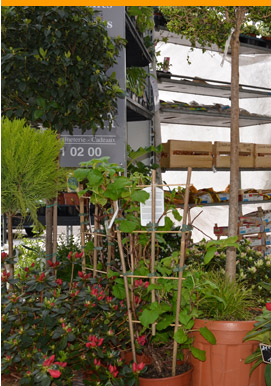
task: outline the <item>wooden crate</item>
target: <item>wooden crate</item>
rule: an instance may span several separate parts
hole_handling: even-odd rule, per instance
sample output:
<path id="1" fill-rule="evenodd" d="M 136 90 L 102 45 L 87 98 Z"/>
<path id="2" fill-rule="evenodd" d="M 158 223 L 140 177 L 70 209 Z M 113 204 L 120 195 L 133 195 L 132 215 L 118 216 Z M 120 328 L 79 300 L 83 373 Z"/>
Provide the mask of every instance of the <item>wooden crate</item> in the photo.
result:
<path id="1" fill-rule="evenodd" d="M 196 168 L 212 168 L 213 159 L 212 154 L 212 142 L 190 141 L 169 140 L 167 143 L 163 144 L 163 150 L 161 157 L 161 167 L 164 168 L 174 169 L 175 168 L 185 168 L 189 167 Z"/>
<path id="2" fill-rule="evenodd" d="M 214 166 L 218 168 L 230 168 L 230 142 L 214 142 Z M 240 143 L 239 148 L 239 167 L 244 168 L 254 168 L 254 144 L 250 143 Z"/>
<path id="3" fill-rule="evenodd" d="M 255 168 L 270 168 L 271 170 L 271 145 L 266 144 L 255 144 Z"/>

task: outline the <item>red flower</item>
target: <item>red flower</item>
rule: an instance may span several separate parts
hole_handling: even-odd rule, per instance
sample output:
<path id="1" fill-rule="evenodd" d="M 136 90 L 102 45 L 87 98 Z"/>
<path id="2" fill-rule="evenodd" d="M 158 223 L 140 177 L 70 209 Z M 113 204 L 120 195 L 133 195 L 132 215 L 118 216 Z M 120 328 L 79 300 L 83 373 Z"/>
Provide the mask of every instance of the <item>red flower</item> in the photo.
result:
<path id="1" fill-rule="evenodd" d="M 59 378 L 61 376 L 61 372 L 58 370 L 48 369 L 48 371 L 50 374 L 52 378 Z"/>
<path id="2" fill-rule="evenodd" d="M 269 311 L 271 311 L 271 302 L 267 302 L 266 305 L 266 309 Z"/>
<path id="3" fill-rule="evenodd" d="M 96 359 L 95 357 L 94 361 L 94 365 L 95 365 L 97 369 L 101 366 L 101 361 Z"/>
<path id="4" fill-rule="evenodd" d="M 146 343 L 146 336 L 144 335 L 140 336 L 137 338 L 137 340 L 138 344 L 144 346 Z"/>
<path id="5" fill-rule="evenodd" d="M 53 363 L 55 359 L 55 355 L 52 355 L 52 356 L 44 361 L 43 366 L 44 367 L 48 367 Z"/>
<path id="6" fill-rule="evenodd" d="M 141 363 L 138 364 L 134 363 L 132 365 L 132 369 L 134 373 L 138 373 L 144 369 L 145 365 L 142 361 Z"/>
<path id="7" fill-rule="evenodd" d="M 25 267 L 24 270 L 25 272 L 29 272 L 29 268 L 27 267 Z"/>
<path id="8" fill-rule="evenodd" d="M 148 288 L 149 284 L 149 281 L 148 281 L 144 283 L 144 287 L 145 289 Z"/>
<path id="9" fill-rule="evenodd" d="M 83 255 L 83 251 L 80 253 L 76 252 L 75 254 L 75 258 L 81 258 Z"/>
<path id="10" fill-rule="evenodd" d="M 5 270 L 3 270 L 1 279 L 3 282 L 7 282 L 10 276 L 10 273 Z"/>
<path id="11" fill-rule="evenodd" d="M 54 269 L 58 266 L 60 265 L 60 261 L 59 263 L 58 261 L 54 263 L 50 260 L 48 260 L 48 263 L 50 267 Z"/>
<path id="12" fill-rule="evenodd" d="M 103 338 L 98 339 L 96 336 L 89 335 L 89 339 L 88 337 L 89 342 L 87 344 L 86 342 L 86 347 L 88 348 L 92 347 L 101 346 L 103 342 Z"/>
<path id="13" fill-rule="evenodd" d="M 142 279 L 138 280 L 135 280 L 135 288 L 140 287 L 141 287 L 143 283 Z"/>
<path id="14" fill-rule="evenodd" d="M 2 253 L 1 251 L 1 261 L 5 260 L 8 255 L 7 253 L 3 251 Z"/>
<path id="15" fill-rule="evenodd" d="M 63 368 L 67 366 L 67 362 L 56 362 L 53 364 L 55 364 Z"/>
<path id="16" fill-rule="evenodd" d="M 112 366 L 110 363 L 109 368 L 109 370 L 111 374 L 112 374 L 114 378 L 116 378 L 118 374 L 117 368 L 116 366 Z"/>
<path id="17" fill-rule="evenodd" d="M 44 281 L 45 277 L 45 273 L 44 272 L 42 273 L 41 274 L 38 278 L 37 281 L 42 282 Z"/>
<path id="18" fill-rule="evenodd" d="M 56 280 L 56 284 L 60 286 L 61 286 L 63 282 L 62 283 L 62 278 L 61 280 L 60 278 Z"/>

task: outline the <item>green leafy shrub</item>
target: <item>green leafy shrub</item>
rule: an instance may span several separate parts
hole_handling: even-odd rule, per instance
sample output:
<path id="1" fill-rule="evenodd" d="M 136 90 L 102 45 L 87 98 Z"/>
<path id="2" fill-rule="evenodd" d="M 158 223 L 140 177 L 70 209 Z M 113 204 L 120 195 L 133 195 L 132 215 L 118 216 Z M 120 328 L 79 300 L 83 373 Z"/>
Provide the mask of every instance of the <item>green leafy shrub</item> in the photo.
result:
<path id="1" fill-rule="evenodd" d="M 119 350 L 124 348 L 123 343 L 127 334 L 126 315 L 127 310 L 124 303 L 116 298 L 111 291 L 113 279 L 101 278 L 93 278 L 91 274 L 79 271 L 77 276 L 68 283 L 54 276 L 55 270 L 61 270 L 62 265 L 58 262 L 47 272 L 41 271 L 35 267 L 29 267 L 25 274 L 12 280 L 6 271 L 2 271 L 2 371 L 6 373 L 13 371 L 21 377 L 20 384 L 45 386 L 54 385 L 71 385 L 73 376 L 79 371 L 85 379 L 86 384 L 93 385 L 97 382 L 109 385 L 135 385 L 140 372 L 138 368 L 133 365 L 127 366 L 121 360 Z M 69 264 L 80 265 L 82 253 L 70 252 L 67 259 Z M 145 366 L 141 365 L 140 370 Z"/>

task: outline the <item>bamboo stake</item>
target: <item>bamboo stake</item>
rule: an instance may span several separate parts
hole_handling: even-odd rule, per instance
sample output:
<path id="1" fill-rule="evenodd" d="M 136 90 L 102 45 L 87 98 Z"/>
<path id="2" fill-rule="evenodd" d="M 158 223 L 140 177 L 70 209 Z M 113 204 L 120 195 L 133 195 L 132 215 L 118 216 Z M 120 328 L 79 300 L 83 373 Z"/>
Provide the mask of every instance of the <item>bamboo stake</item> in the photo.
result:
<path id="1" fill-rule="evenodd" d="M 94 235 L 94 245 L 93 262 L 93 269 L 94 267 L 93 273 L 93 277 L 96 277 L 97 265 L 97 247 L 98 245 L 97 240 L 98 242 L 97 232 L 95 232 Z M 95 207 L 94 220 L 94 230 L 97 230 L 98 228 L 98 223 L 97 219 L 98 215 L 98 206 L 96 203 Z"/>
<path id="2" fill-rule="evenodd" d="M 181 238 L 180 256 L 179 263 L 179 275 L 177 300 L 176 309 L 176 314 L 175 323 L 174 334 L 178 331 L 179 325 L 179 316 L 181 300 L 182 281 L 183 271 L 185 256 L 185 231 Z M 186 186 L 184 202 L 183 223 L 183 227 L 187 222 L 189 195 L 189 187 L 191 178 L 192 168 L 189 166 L 188 170 Z M 178 344 L 174 339 L 173 347 L 173 351 L 172 372 L 172 376 L 176 376 L 176 372 L 177 352 Z"/>
<path id="3" fill-rule="evenodd" d="M 110 233 L 107 236 L 106 234 L 108 241 L 108 248 L 107 265 L 107 273 L 109 273 L 110 267 L 112 256 L 112 247 L 111 242 L 112 244 L 111 228 L 108 232 Z"/>
<path id="4" fill-rule="evenodd" d="M 155 222 L 155 218 L 156 195 L 156 172 L 153 168 L 152 173 L 152 183 L 151 187 L 152 197 L 152 221 L 151 242 L 151 274 L 154 275 L 155 269 L 155 231 L 154 226 Z M 156 326 L 153 322 L 152 327 L 152 335 L 155 336 L 156 330 Z M 155 298 L 155 291 L 153 288 L 152 293 L 152 303 L 154 303 L 156 299 Z M 155 284 L 155 280 L 152 276 L 151 280 L 151 284 Z"/>
<path id="5" fill-rule="evenodd" d="M 58 196 L 57 194 L 55 201 L 54 199 L 53 214 L 53 242 L 52 259 L 53 263 L 56 263 L 57 245 L 57 230 L 58 214 L 58 210 L 57 212 L 58 206 Z M 55 271 L 55 276 L 56 274 L 56 269 Z"/>
<path id="6" fill-rule="evenodd" d="M 125 275 L 127 277 L 136 278 L 140 278 L 149 279 L 153 277 L 155 279 L 167 279 L 171 280 L 171 279 L 175 280 L 179 280 L 179 277 L 171 277 L 157 276 L 153 276 L 135 275 L 131 275 L 127 274 Z M 96 272 L 106 274 L 108 273 L 106 271 L 96 270 Z M 93 268 L 86 267 L 86 270 L 90 270 L 93 271 Z M 123 277 L 125 276 L 124 275 L 119 275 L 119 277 Z M 182 280 L 185 280 L 185 278 L 182 278 Z"/>
<path id="7" fill-rule="evenodd" d="M 131 303 L 130 305 L 129 289 L 128 282 L 126 274 L 126 268 L 124 256 L 123 248 L 120 231 L 118 229 L 117 232 L 117 236 L 118 244 L 120 255 L 123 273 L 124 279 L 125 291 L 127 304 L 128 316 L 129 328 L 131 340 L 131 346 L 132 350 L 133 360 L 136 364 L 136 355 L 134 339 L 134 333 L 132 320 Z"/>
<path id="8" fill-rule="evenodd" d="M 85 274 L 86 270 L 86 265 L 85 246 L 85 227 L 84 220 L 85 222 L 84 209 L 84 198 L 80 197 L 79 199 L 80 213 L 80 231 L 81 243 L 81 247 L 83 252 L 82 263 L 82 270 Z M 79 184 L 79 189 L 81 190 L 83 189 L 83 185 L 81 184 Z"/>
<path id="9" fill-rule="evenodd" d="M 94 232 L 85 232 L 85 234 L 88 234 L 93 236 L 97 235 L 97 237 L 104 237 L 108 238 L 108 235 L 100 233 Z M 175 233 L 173 234 L 181 233 L 185 233 L 182 231 L 167 231 L 157 230 L 153 232 L 156 233 Z M 150 233 L 150 231 L 140 230 L 135 230 L 130 233 Z M 189 233 L 189 231 L 184 232 L 187 233 Z M 116 233 L 116 231 L 112 231 L 115 233 Z M 110 237 L 112 237 L 111 235 Z"/>

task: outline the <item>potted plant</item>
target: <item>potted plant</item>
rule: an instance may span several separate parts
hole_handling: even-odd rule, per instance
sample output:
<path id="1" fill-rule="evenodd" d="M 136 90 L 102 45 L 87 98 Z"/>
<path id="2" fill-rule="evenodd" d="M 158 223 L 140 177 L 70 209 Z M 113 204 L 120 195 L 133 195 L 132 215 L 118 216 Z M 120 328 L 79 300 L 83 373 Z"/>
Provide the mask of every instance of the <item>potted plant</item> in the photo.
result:
<path id="1" fill-rule="evenodd" d="M 266 364 L 265 373 L 265 377 L 266 385 L 269 386 L 271 385 L 271 301 L 267 302 L 263 308 L 262 313 L 256 318 L 256 322 L 253 329 L 245 336 L 245 341 L 249 341 L 251 340 L 260 342 L 257 348 L 251 355 L 247 357 L 245 362 L 249 364 L 255 362 L 251 369 L 251 373 L 260 365 L 264 362 Z M 271 292 L 271 283 L 262 283 L 263 286 Z M 269 355 L 265 355 L 266 352 Z"/>
<path id="2" fill-rule="evenodd" d="M 172 255 L 162 259 L 156 263 L 155 271 L 157 272 L 156 283 L 151 285 L 148 279 L 139 279 L 135 280 L 133 293 L 135 306 L 134 311 L 134 315 L 140 322 L 142 326 L 137 331 L 138 335 L 136 341 L 138 352 L 150 359 L 146 370 L 140 378 L 140 386 L 163 385 L 167 385 L 172 386 L 176 385 L 189 386 L 193 369 L 190 362 L 190 355 L 194 356 L 200 360 L 205 361 L 205 351 L 195 347 L 191 333 L 194 329 L 194 322 L 196 317 L 199 316 L 196 308 L 192 306 L 190 299 L 190 294 L 194 280 L 193 275 L 189 273 L 185 273 L 185 278 L 182 289 L 182 293 L 181 310 L 179 314 L 179 318 L 180 324 L 178 330 L 174 333 L 174 325 L 176 310 L 176 303 L 178 283 L 174 268 L 178 260 L 178 252 L 174 252 Z M 172 353 L 174 339 L 178 344 L 176 375 L 172 377 Z M 203 339 L 207 341 L 211 344 L 215 344 L 215 339 L 212 333 L 205 327 L 198 330 Z M 145 263 L 142 261 L 133 274 L 148 277 L 149 273 Z M 151 301 L 151 291 L 155 289 L 158 301 L 154 302 Z M 155 335 L 153 335 L 153 325 L 155 325 Z M 196 301 L 195 294 L 192 298 Z"/>
<path id="3" fill-rule="evenodd" d="M 156 65 L 156 73 L 158 78 L 171 78 L 171 73 L 169 70 L 171 66 L 170 61 L 170 57 L 164 57 L 164 58 L 163 62 L 157 62 Z"/>
<path id="4" fill-rule="evenodd" d="M 195 320 L 195 328 L 208 327 L 215 335 L 218 345 L 211 347 L 203 341 L 196 331 L 193 334 L 195 338 L 195 346 L 206 351 L 206 362 L 200 362 L 191 357 L 191 359 L 194 369 L 192 380 L 192 385 L 196 386 L 211 385 L 232 386 L 263 385 L 263 368 L 259 368 L 251 377 L 249 373 L 250 369 L 245 363 L 245 358 L 254 351 L 256 342 L 243 342 L 244 337 L 252 328 L 255 322 L 255 314 L 253 308 L 257 307 L 257 303 L 252 288 L 246 286 L 244 281 L 231 282 L 225 279 L 223 270 L 212 271 L 212 260 L 215 256 L 217 249 L 223 245 L 219 242 L 212 242 L 204 244 L 208 246 L 205 256 L 205 260 L 210 265 L 210 269 L 206 273 L 206 280 L 210 280 L 213 284 L 208 291 L 208 297 L 204 286 L 195 287 L 198 301 L 195 305 L 201 313 L 201 319 Z M 230 239 L 221 241 L 223 244 L 228 243 Z"/>
<path id="5" fill-rule="evenodd" d="M 241 33 L 248 36 L 257 37 L 255 36 L 259 35 L 259 31 L 257 27 L 255 26 L 257 25 L 251 24 L 248 24 L 244 25 L 241 29 Z"/>
<path id="6" fill-rule="evenodd" d="M 122 301 L 113 296 L 111 291 L 113 279 L 99 278 L 93 278 L 92 274 L 79 271 L 77 276 L 73 278 L 73 268 L 69 283 L 57 277 L 57 272 L 65 263 L 48 261 L 51 270 L 44 272 L 34 263 L 20 271 L 18 275 L 12 280 L 4 269 L 2 275 L 2 374 L 15 374 L 21 385 L 38 385 L 42 386 L 59 385 L 71 385 L 75 375 L 89 385 L 98 383 L 123 386 L 124 384 L 135 385 L 138 381 L 138 377 L 144 365 L 135 364 L 127 365 L 123 362 L 120 356 L 120 342 L 122 334 L 125 334 L 126 307 Z M 82 265 L 82 253 L 70 251 L 66 259 L 66 265 Z"/>

